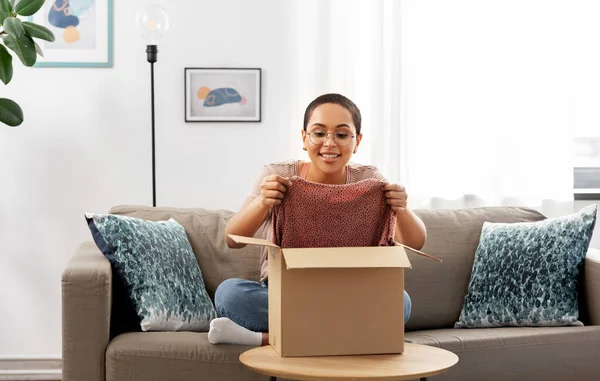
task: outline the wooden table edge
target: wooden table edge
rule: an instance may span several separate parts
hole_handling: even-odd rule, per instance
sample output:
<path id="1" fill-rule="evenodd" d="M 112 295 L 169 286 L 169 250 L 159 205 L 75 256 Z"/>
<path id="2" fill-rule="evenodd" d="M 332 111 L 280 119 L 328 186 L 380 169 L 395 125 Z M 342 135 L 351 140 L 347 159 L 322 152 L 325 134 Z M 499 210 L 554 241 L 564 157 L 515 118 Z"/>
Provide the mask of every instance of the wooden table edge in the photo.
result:
<path id="1" fill-rule="evenodd" d="M 288 372 L 275 370 L 268 370 L 260 369 L 254 366 L 245 363 L 243 358 L 245 353 L 249 352 L 250 350 L 244 352 L 239 355 L 239 361 L 247 368 L 259 374 L 267 376 L 271 376 L 279 378 L 283 378 L 300 381 L 346 381 L 350 380 L 371 381 L 395 381 L 410 380 L 431 377 L 442 373 L 456 365 L 459 361 L 459 357 L 454 352 L 438 347 L 432 346 L 432 348 L 441 349 L 448 352 L 453 355 L 454 359 L 452 363 L 445 367 L 430 371 L 419 373 L 414 373 L 403 375 L 379 376 L 381 377 L 373 376 L 333 377 L 335 376 L 330 377 L 318 375 L 296 374 Z"/>
<path id="2" fill-rule="evenodd" d="M 362 377 L 358 376 L 338 378 L 334 377 L 330 377 L 289 374 L 282 372 L 275 371 L 271 372 L 268 372 L 243 364 L 249 369 L 259 374 L 271 377 L 271 376 L 290 380 L 305 381 L 346 381 L 350 380 L 373 381 L 394 381 L 413 380 L 422 378 L 426 378 L 440 374 L 446 371 L 458 363 L 458 358 L 456 362 L 445 368 L 434 371 L 421 373 L 416 373 L 404 376 L 374 377 Z"/>

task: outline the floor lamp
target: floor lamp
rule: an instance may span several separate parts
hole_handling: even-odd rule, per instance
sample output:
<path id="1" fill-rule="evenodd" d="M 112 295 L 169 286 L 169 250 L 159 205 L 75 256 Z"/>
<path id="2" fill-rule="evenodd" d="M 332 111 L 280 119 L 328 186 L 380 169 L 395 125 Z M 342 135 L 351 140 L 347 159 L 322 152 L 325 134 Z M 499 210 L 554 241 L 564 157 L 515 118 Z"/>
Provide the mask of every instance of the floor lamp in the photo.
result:
<path id="1" fill-rule="evenodd" d="M 156 184 L 155 161 L 155 113 L 154 90 L 154 65 L 157 61 L 158 51 L 158 41 L 168 32 L 169 26 L 169 17 L 167 12 L 162 8 L 155 4 L 147 4 L 138 10 L 136 17 L 136 24 L 141 36 L 147 44 L 146 52 L 147 54 L 147 60 L 150 64 L 151 70 L 151 127 L 152 149 L 152 193 L 153 207 L 156 207 Z"/>

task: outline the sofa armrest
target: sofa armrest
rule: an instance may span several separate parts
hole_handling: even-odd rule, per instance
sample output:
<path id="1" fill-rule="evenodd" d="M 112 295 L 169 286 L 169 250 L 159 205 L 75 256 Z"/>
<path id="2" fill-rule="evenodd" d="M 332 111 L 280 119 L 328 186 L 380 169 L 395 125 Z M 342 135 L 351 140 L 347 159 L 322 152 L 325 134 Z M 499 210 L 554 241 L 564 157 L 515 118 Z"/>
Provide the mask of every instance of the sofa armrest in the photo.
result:
<path id="1" fill-rule="evenodd" d="M 105 381 L 105 353 L 109 341 L 111 305 L 111 278 L 112 274 L 110 263 L 99 250 L 93 242 L 85 242 L 77 249 L 74 256 L 70 259 L 62 275 L 62 329 L 63 381 Z"/>
<path id="2" fill-rule="evenodd" d="M 600 325 L 600 250 L 598 249 L 590 248 L 586 256 L 584 268 L 585 295 L 589 324 L 592 325 Z"/>

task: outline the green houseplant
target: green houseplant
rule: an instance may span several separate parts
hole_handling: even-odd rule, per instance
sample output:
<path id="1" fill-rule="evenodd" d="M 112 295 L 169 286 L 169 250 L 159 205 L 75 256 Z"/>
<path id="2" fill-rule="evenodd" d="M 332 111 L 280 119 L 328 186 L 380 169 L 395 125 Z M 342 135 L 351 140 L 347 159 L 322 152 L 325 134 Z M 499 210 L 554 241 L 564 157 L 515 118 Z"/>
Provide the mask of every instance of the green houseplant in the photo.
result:
<path id="1" fill-rule="evenodd" d="M 46 27 L 30 22 L 21 20 L 19 16 L 32 16 L 41 9 L 46 0 L 0 0 L 0 24 L 2 25 L 0 45 L 0 79 L 5 85 L 9 83 L 13 76 L 13 69 L 12 56 L 9 49 L 16 55 L 25 66 L 31 67 L 36 63 L 37 55 L 43 56 L 42 48 L 32 39 L 37 38 L 51 42 L 55 39 L 54 34 Z M 0 122 L 13 127 L 20 125 L 23 121 L 23 111 L 17 103 L 7 98 L 0 98 Z"/>

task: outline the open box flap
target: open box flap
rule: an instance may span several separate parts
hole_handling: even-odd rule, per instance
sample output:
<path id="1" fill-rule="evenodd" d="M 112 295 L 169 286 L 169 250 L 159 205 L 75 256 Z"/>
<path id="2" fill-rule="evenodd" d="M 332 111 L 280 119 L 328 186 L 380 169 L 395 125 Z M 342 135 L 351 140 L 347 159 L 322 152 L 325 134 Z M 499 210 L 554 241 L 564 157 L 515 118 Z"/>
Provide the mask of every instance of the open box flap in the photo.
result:
<path id="1" fill-rule="evenodd" d="M 412 248 L 401 243 L 397 241 L 393 241 L 396 246 L 400 246 L 405 248 L 409 250 L 410 251 L 425 257 L 431 259 L 440 263 L 442 262 L 442 260 L 429 254 L 427 254 L 423 252 Z"/>
<path id="2" fill-rule="evenodd" d="M 285 259 L 287 269 L 316 268 L 411 268 L 411 264 L 406 255 L 404 248 L 400 246 L 387 246 L 383 247 L 352 247 L 330 248 L 304 248 L 298 249 L 288 248 L 281 250 Z"/>
<path id="3" fill-rule="evenodd" d="M 262 246 L 266 246 L 278 248 L 278 247 L 280 247 L 275 244 L 264 239 L 255 238 L 236 235 L 231 234 L 227 234 L 231 239 L 237 243 L 241 243 L 251 245 Z"/>

